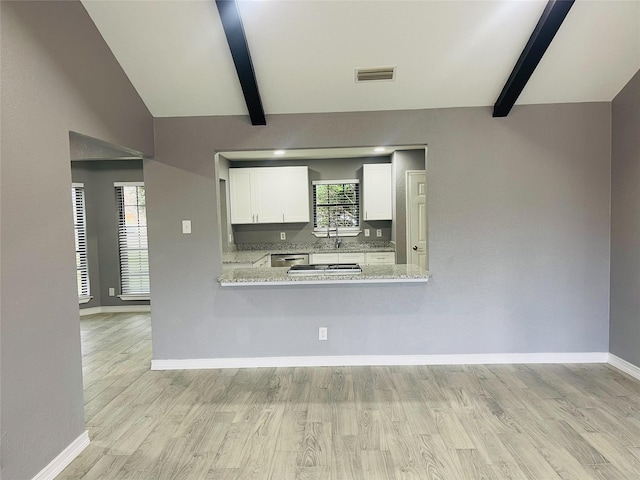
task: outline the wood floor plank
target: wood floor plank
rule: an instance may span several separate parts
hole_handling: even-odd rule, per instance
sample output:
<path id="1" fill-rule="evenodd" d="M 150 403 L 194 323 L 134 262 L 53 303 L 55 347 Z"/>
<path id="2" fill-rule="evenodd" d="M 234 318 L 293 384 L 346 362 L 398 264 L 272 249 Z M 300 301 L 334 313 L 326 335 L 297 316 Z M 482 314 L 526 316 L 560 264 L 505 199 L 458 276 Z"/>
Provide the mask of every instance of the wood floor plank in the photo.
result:
<path id="1" fill-rule="evenodd" d="M 276 440 L 275 436 L 266 436 L 254 435 L 247 442 L 243 461 L 238 473 L 238 478 L 249 480 L 267 480 L 271 470 L 271 465 L 275 454 Z"/>
<path id="2" fill-rule="evenodd" d="M 361 456 L 363 472 L 363 477 L 367 480 L 395 480 L 396 478 L 394 465 L 389 451 L 371 450 L 361 451 L 360 457 Z"/>
<path id="3" fill-rule="evenodd" d="M 273 455 L 271 466 L 268 476 L 268 480 L 296 480 L 298 474 L 297 455 L 295 451 L 278 451 L 277 448 Z"/>
<path id="4" fill-rule="evenodd" d="M 592 471 L 588 467 L 588 465 L 581 464 L 577 458 L 564 448 L 544 448 L 540 450 L 542 455 L 551 466 L 560 478 L 564 480 L 589 480 L 593 479 Z"/>
<path id="5" fill-rule="evenodd" d="M 632 480 L 640 476 L 640 382 L 605 365 L 486 365 L 284 368 L 151 371 L 150 314 L 111 314 L 89 316 L 81 320 L 86 422 L 92 444 L 57 477 L 63 480 L 343 480 Z"/>
<path id="6" fill-rule="evenodd" d="M 365 480 L 361 456 L 358 447 L 358 440 L 356 436 L 334 436 L 332 439 L 333 452 L 332 461 L 332 478 L 347 480 Z"/>
<path id="7" fill-rule="evenodd" d="M 467 433 L 464 426 L 457 415 L 453 411 L 439 410 L 435 412 L 436 427 L 438 433 L 449 448 L 458 449 L 473 449 L 474 445 L 471 439 Z"/>
<path id="8" fill-rule="evenodd" d="M 229 428 L 219 449 L 212 465 L 217 468 L 242 468 L 247 453 L 246 445 L 250 442 L 251 426 L 243 423 L 231 423 Z"/>
<path id="9" fill-rule="evenodd" d="M 332 443 L 331 434 L 331 423 L 307 422 L 305 428 L 303 441 L 298 451 L 298 465 L 301 467 L 318 467 L 331 466 L 331 447 Z"/>
<path id="10" fill-rule="evenodd" d="M 282 420 L 278 434 L 277 439 L 276 451 L 281 452 L 297 452 L 302 444 L 304 436 L 307 417 L 307 411 L 292 410 L 288 410 L 283 413 Z"/>
<path id="11" fill-rule="evenodd" d="M 561 478 L 547 461 L 535 445 L 523 434 L 501 434 L 500 437 L 506 447 L 509 451 L 519 467 L 528 479 L 533 480 L 545 479 L 546 480 L 560 480 Z"/>

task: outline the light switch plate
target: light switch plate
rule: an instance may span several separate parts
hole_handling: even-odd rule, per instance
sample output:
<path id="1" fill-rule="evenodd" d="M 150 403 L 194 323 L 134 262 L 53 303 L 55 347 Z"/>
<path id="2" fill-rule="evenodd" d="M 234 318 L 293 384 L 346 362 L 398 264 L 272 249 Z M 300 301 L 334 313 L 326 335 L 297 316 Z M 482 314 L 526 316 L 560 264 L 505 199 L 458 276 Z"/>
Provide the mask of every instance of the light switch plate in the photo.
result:
<path id="1" fill-rule="evenodd" d="M 376 229 L 376 237 L 382 237 L 382 230 L 380 229 Z"/>
<path id="2" fill-rule="evenodd" d="M 368 229 L 364 229 L 364 235 L 365 237 L 369 237 L 370 235 L 370 229 L 366 228 Z"/>
<path id="3" fill-rule="evenodd" d="M 182 233 L 185 234 L 190 234 L 191 232 L 191 221 L 189 220 L 183 220 L 182 223 Z"/>
<path id="4" fill-rule="evenodd" d="M 115 288 L 111 287 L 110 289 L 109 287 L 108 293 L 109 291 L 109 296 L 115 296 Z"/>

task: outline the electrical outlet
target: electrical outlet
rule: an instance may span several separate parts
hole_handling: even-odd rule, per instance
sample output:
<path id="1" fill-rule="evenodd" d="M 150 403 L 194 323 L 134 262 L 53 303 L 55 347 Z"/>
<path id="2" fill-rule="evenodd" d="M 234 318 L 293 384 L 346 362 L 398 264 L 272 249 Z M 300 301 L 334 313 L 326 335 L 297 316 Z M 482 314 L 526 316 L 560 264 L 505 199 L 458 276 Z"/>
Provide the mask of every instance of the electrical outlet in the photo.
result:
<path id="1" fill-rule="evenodd" d="M 109 296 L 115 296 L 115 288 L 109 288 L 108 291 L 109 292 Z"/>
<path id="2" fill-rule="evenodd" d="M 376 237 L 382 237 L 382 229 L 376 229 Z"/>
<path id="3" fill-rule="evenodd" d="M 286 238 L 286 232 L 280 232 L 280 238 L 281 240 L 285 240 Z"/>
<path id="4" fill-rule="evenodd" d="M 228 241 L 229 243 L 233 243 L 233 236 L 230 232 L 228 235 Z"/>
<path id="5" fill-rule="evenodd" d="M 364 229 L 364 235 L 365 237 L 369 237 L 370 235 L 370 229 L 366 228 L 368 229 Z"/>
<path id="6" fill-rule="evenodd" d="M 191 221 L 189 220 L 182 220 L 182 233 L 185 234 L 190 234 L 191 232 Z"/>
<path id="7" fill-rule="evenodd" d="M 319 334 L 318 336 L 319 340 L 324 341 L 326 341 L 328 337 L 328 328 L 326 327 L 319 327 Z"/>

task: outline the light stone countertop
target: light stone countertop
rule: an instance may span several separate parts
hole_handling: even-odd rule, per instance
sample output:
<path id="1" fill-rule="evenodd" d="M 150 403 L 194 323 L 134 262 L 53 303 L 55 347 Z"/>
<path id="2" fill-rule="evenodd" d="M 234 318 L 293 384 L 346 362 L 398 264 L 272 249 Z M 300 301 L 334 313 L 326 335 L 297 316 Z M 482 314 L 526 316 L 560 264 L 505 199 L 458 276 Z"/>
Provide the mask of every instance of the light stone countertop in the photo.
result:
<path id="1" fill-rule="evenodd" d="M 279 285 L 324 284 L 349 283 L 353 284 L 362 283 L 402 283 L 415 282 L 426 283 L 430 277 L 429 273 L 414 265 L 401 264 L 403 265 L 362 265 L 362 274 L 330 275 L 287 275 L 288 267 L 241 268 L 233 269 L 222 274 L 218 279 L 221 285 L 227 287 L 266 285 Z"/>
<path id="2" fill-rule="evenodd" d="M 338 253 L 342 252 L 347 253 L 384 252 L 395 252 L 395 247 L 393 243 L 389 242 L 374 242 L 370 243 L 345 243 L 339 248 L 329 248 L 323 244 L 268 244 L 258 245 L 256 249 L 246 250 L 239 250 L 223 254 L 223 264 L 244 263 L 254 263 L 261 259 L 266 255 L 275 254 L 301 254 L 324 253 Z"/>

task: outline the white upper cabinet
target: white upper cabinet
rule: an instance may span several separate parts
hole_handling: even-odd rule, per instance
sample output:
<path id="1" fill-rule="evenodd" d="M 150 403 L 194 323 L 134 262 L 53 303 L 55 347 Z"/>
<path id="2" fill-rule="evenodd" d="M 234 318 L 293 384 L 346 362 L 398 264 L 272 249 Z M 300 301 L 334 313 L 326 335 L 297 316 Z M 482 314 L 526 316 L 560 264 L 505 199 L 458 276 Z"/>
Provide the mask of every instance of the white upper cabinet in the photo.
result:
<path id="1" fill-rule="evenodd" d="M 254 178 L 253 169 L 235 168 L 229 170 L 230 215 L 232 224 L 246 224 L 255 222 L 255 216 L 252 187 L 254 183 Z"/>
<path id="2" fill-rule="evenodd" d="M 283 223 L 283 210 L 282 206 L 283 202 L 282 193 L 281 175 L 278 168 L 256 168 L 254 171 L 254 183 L 255 187 L 253 192 L 256 216 L 255 223 Z"/>
<path id="3" fill-rule="evenodd" d="M 284 222 L 310 222 L 309 181 L 307 167 L 282 167 L 277 169 L 282 171 L 282 175 L 284 186 L 283 193 L 284 203 L 283 208 Z"/>
<path id="4" fill-rule="evenodd" d="M 308 167 L 261 167 L 257 168 L 229 168 L 230 208 L 231 224 L 264 223 L 281 223 L 308 222 L 310 218 L 309 207 L 309 192 Z"/>
<path id="5" fill-rule="evenodd" d="M 381 220 L 392 220 L 393 216 L 392 199 L 393 190 L 392 185 L 392 164 L 363 164 L 363 201 L 364 221 Z"/>

